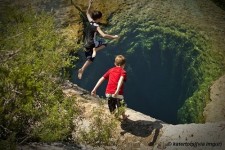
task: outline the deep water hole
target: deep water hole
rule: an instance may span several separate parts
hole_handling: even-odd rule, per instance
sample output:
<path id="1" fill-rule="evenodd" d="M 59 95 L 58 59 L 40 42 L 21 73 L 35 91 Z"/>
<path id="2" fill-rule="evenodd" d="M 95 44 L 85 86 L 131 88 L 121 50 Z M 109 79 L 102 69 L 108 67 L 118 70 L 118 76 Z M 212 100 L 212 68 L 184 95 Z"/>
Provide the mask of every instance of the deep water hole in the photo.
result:
<path id="1" fill-rule="evenodd" d="M 178 37 L 168 34 L 167 35 L 160 33 L 151 33 L 147 36 L 153 37 L 151 36 L 154 34 L 154 38 L 145 39 L 145 41 L 137 41 L 137 39 L 128 38 L 115 46 L 110 46 L 98 53 L 94 63 L 87 69 L 83 76 L 82 80 L 77 80 L 77 69 L 72 69 L 72 81 L 82 87 L 90 91 L 91 91 L 100 77 L 111 67 L 113 67 L 114 59 L 115 55 L 122 54 L 126 56 L 127 60 L 126 68 L 128 75 L 128 79 L 125 85 L 125 100 L 129 108 L 139 111 L 150 116 L 161 120 L 165 122 L 175 124 L 179 123 L 177 117 L 177 113 L 179 109 L 184 103 L 185 100 L 193 94 L 200 82 L 201 74 L 195 72 L 195 70 L 200 64 L 197 59 L 199 52 L 195 50 L 193 43 L 184 38 Z M 106 82 L 98 89 L 97 94 L 104 97 Z M 82 52 L 81 55 L 82 57 L 78 63 L 77 68 L 81 67 L 85 59 Z M 133 48 L 130 42 L 135 40 L 137 44 Z"/>

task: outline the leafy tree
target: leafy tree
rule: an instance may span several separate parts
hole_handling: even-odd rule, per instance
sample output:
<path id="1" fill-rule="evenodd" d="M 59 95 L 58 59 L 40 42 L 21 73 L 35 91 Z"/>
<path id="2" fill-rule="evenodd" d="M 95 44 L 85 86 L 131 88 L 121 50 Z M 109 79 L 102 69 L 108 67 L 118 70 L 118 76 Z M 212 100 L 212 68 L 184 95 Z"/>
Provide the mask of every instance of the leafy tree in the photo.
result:
<path id="1" fill-rule="evenodd" d="M 53 16 L 44 12 L 36 12 L 30 8 L 26 8 L 21 9 L 15 6 L 11 7 L 7 6 L 1 10 L 0 23 L 0 54 L 0 147 L 2 147 L 10 141 L 24 142 L 29 139 L 35 139 L 45 141 L 65 140 L 73 128 L 72 120 L 77 110 L 74 105 L 75 103 L 74 99 L 65 98 L 63 94 L 61 84 L 65 75 L 65 69 L 63 68 L 71 67 L 72 60 L 76 60 L 75 56 L 70 56 L 69 53 L 79 48 L 79 45 L 73 45 L 69 44 L 65 41 L 65 37 L 60 34 L 60 30 L 56 29 Z"/>

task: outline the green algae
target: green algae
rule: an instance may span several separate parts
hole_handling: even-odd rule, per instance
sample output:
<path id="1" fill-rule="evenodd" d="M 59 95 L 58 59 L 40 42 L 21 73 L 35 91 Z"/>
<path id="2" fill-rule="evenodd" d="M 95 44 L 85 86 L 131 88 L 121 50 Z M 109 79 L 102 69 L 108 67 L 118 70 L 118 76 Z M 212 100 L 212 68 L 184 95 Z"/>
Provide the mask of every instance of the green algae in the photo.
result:
<path id="1" fill-rule="evenodd" d="M 177 101 L 179 102 L 180 107 L 177 112 L 177 116 L 180 123 L 189 123 L 193 122 L 200 123 L 204 122 L 203 112 L 206 105 L 209 100 L 209 88 L 214 80 L 216 80 L 224 71 L 223 65 L 224 57 L 213 50 L 210 42 L 205 35 L 189 27 L 181 26 L 177 24 L 162 23 L 161 21 L 156 18 L 149 16 L 149 18 L 141 17 L 131 11 L 124 14 L 121 13 L 114 16 L 111 21 L 112 21 L 111 32 L 115 32 L 121 34 L 121 39 L 120 43 L 126 51 L 127 59 L 131 58 L 131 55 L 136 54 L 136 51 L 143 52 L 139 50 L 142 49 L 145 57 L 144 60 L 148 63 L 152 63 L 149 59 L 153 52 L 154 46 L 157 42 L 158 43 L 161 56 L 161 64 L 166 63 L 167 56 L 166 55 L 166 51 L 172 54 L 174 59 L 172 60 L 172 69 L 176 70 L 178 63 L 182 63 L 182 77 L 181 84 L 183 89 Z M 130 66 L 130 70 L 132 70 L 132 66 Z M 138 73 L 130 71 L 134 74 Z"/>

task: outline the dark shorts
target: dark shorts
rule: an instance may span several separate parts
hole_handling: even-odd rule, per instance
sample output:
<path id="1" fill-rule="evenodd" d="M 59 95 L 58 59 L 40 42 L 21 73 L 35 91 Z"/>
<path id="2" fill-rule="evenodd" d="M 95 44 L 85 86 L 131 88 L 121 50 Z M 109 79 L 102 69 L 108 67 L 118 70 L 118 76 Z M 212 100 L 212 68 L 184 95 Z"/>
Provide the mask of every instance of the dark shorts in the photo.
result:
<path id="1" fill-rule="evenodd" d="M 105 43 L 102 42 L 104 41 L 97 41 L 95 45 L 95 43 L 89 43 L 84 46 L 85 48 L 85 55 L 87 59 L 93 62 L 95 58 L 96 57 L 92 57 L 93 49 L 93 48 L 97 48 L 103 45 L 106 47 L 108 45 Z"/>
<path id="2" fill-rule="evenodd" d="M 115 109 L 126 105 L 123 99 L 116 98 L 110 97 L 107 98 L 108 102 L 108 106 L 111 113 L 113 113 Z"/>
<path id="3" fill-rule="evenodd" d="M 93 62 L 95 58 L 96 57 L 92 57 L 93 50 L 89 50 L 91 51 L 85 51 L 85 55 L 88 61 L 89 60 Z"/>

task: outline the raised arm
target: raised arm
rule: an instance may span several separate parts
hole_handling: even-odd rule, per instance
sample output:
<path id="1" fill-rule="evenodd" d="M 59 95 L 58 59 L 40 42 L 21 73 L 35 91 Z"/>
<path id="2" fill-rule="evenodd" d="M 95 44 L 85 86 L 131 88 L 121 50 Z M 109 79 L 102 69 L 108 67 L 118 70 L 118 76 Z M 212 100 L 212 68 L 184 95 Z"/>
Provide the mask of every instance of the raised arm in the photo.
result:
<path id="1" fill-rule="evenodd" d="M 118 37 L 118 35 L 112 35 L 104 33 L 98 25 L 97 29 L 98 33 L 104 38 L 113 39 L 117 39 Z"/>
<path id="2" fill-rule="evenodd" d="M 95 96 L 96 94 L 96 92 L 98 88 L 102 83 L 105 79 L 104 77 L 101 77 L 96 84 L 91 93 L 91 95 Z"/>
<path id="3" fill-rule="evenodd" d="M 91 17 L 90 12 L 90 8 L 93 1 L 94 0 L 89 0 L 88 8 L 87 9 L 86 14 L 89 21 L 90 22 L 94 21 L 93 20 Z"/>
<path id="4" fill-rule="evenodd" d="M 118 95 L 120 89 L 124 81 L 124 76 L 121 76 L 118 82 L 117 88 L 114 94 L 115 98 L 117 94 Z"/>

